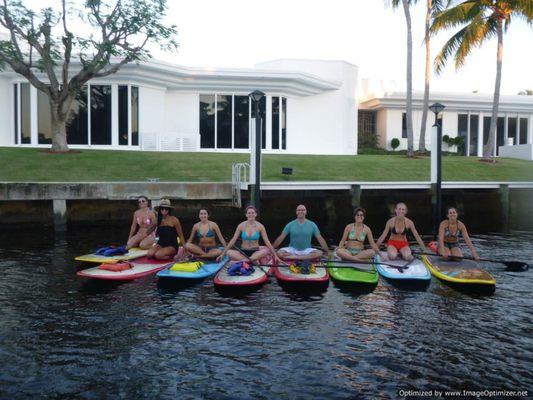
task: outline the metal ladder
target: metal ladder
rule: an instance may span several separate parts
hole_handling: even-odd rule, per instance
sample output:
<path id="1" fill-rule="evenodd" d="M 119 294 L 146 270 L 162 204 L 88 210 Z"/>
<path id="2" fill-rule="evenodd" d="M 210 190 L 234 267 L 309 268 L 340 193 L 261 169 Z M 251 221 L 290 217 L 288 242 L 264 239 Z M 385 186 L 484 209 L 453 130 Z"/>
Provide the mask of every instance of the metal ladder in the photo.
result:
<path id="1" fill-rule="evenodd" d="M 250 164 L 248 163 L 236 163 L 232 165 L 232 206 L 240 208 L 242 207 L 241 195 L 242 183 L 247 187 L 249 182 Z"/>

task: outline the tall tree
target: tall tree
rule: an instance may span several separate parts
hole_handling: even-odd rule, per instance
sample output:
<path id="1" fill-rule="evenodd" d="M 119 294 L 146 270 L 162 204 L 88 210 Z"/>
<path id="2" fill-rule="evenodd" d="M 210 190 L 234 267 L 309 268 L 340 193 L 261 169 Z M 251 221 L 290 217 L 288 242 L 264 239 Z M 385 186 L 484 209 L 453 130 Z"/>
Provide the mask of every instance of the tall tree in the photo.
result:
<path id="1" fill-rule="evenodd" d="M 483 149 L 483 157 L 489 157 L 493 155 L 496 141 L 496 131 L 500 92 L 503 54 L 503 34 L 508 28 L 513 16 L 524 18 L 529 24 L 533 23 L 533 0 L 466 0 L 436 14 L 431 29 L 432 34 L 441 30 L 463 26 L 445 44 L 435 59 L 435 69 L 438 74 L 442 71 L 449 58 L 453 55 L 456 70 L 464 65 L 467 57 L 475 47 L 481 46 L 487 40 L 497 36 L 496 75 L 492 111 L 492 116 L 489 131 L 489 138 Z"/>
<path id="2" fill-rule="evenodd" d="M 164 50 L 175 50 L 177 46 L 175 39 L 176 29 L 174 25 L 167 26 L 163 22 L 167 10 L 166 0 L 118 0 L 114 1 L 92 0 L 84 0 L 82 10 L 74 9 L 63 0 L 58 3 L 57 8 L 47 7 L 37 12 L 25 6 L 21 0 L 3 0 L 0 4 L 0 25 L 9 31 L 10 40 L 0 41 L 0 69 L 10 66 L 12 70 L 26 78 L 32 85 L 49 97 L 51 109 L 52 137 L 52 151 L 62 152 L 68 150 L 66 128 L 70 109 L 73 101 L 86 83 L 91 79 L 104 77 L 115 73 L 125 64 L 146 59 L 151 55 L 146 46 L 151 42 L 156 43 Z M 84 29 L 90 34 L 75 34 Z"/>
<path id="3" fill-rule="evenodd" d="M 416 3 L 416 0 L 389 0 L 393 8 L 398 8 L 402 4 L 406 21 L 407 33 L 407 59 L 406 84 L 407 88 L 406 93 L 406 125 L 408 145 L 407 148 L 407 153 L 409 157 L 414 157 L 413 144 L 413 130 L 412 107 L 412 27 L 410 11 L 410 4 Z"/>
<path id="4" fill-rule="evenodd" d="M 419 137 L 419 151 L 424 152 L 426 151 L 426 127 L 429 103 L 429 93 L 431 74 L 431 62 L 430 39 L 431 38 L 430 31 L 432 15 L 440 11 L 442 11 L 445 0 L 426 0 L 425 29 L 425 74 L 425 79 L 423 103 L 423 109 L 420 134 Z"/>

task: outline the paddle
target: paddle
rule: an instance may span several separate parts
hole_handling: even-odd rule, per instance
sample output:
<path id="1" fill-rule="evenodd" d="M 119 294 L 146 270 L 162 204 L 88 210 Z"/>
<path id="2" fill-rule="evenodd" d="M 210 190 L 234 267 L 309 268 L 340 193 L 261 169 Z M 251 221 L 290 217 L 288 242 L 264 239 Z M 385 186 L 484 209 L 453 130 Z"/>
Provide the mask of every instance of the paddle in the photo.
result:
<path id="1" fill-rule="evenodd" d="M 508 261 L 491 259 L 487 259 L 481 258 L 477 260 L 472 257 L 462 256 L 464 257 L 457 257 L 453 256 L 448 258 L 451 261 L 459 261 L 464 259 L 466 260 L 483 261 L 502 264 L 506 265 L 506 269 L 510 271 L 525 271 L 529 269 L 529 265 L 527 263 L 519 261 Z M 440 256 L 439 254 L 425 252 L 413 251 L 413 253 L 421 255 Z"/>

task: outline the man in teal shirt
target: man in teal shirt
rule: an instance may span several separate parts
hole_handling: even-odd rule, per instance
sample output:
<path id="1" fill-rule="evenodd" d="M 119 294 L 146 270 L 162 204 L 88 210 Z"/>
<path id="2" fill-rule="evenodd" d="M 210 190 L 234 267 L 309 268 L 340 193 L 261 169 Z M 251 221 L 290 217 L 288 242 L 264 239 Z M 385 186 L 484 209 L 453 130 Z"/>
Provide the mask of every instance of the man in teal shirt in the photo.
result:
<path id="1" fill-rule="evenodd" d="M 278 250 L 278 254 L 280 258 L 288 260 L 309 260 L 319 258 L 325 253 L 327 255 L 329 251 L 327 243 L 321 235 L 317 225 L 313 222 L 306 219 L 307 211 L 305 205 L 298 205 L 296 209 L 297 218 L 287 224 L 278 238 L 273 243 L 274 248 L 278 247 L 289 234 L 290 240 L 289 246 Z M 310 246 L 313 236 L 317 239 L 324 252 Z"/>

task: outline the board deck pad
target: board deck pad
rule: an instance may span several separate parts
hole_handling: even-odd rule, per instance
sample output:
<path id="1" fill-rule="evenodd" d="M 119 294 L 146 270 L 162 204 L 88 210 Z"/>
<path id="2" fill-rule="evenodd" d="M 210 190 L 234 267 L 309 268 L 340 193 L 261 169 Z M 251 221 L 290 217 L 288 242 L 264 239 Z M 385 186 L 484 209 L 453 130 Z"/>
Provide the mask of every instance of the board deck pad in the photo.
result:
<path id="1" fill-rule="evenodd" d="M 111 264 L 116 263 L 120 261 L 124 261 L 136 259 L 145 256 L 149 250 L 145 250 L 138 248 L 132 248 L 126 254 L 106 257 L 106 256 L 94 254 L 94 253 L 82 255 L 75 258 L 76 261 L 96 263 L 107 263 Z"/>
<path id="2" fill-rule="evenodd" d="M 206 278 L 215 274 L 229 262 L 229 257 L 226 256 L 224 259 L 219 262 L 213 260 L 207 261 L 202 259 L 203 264 L 197 271 L 191 272 L 179 271 L 175 271 L 171 270 L 174 263 L 169 264 L 166 268 L 158 272 L 157 275 L 159 278 L 170 279 L 199 279 Z"/>
<path id="3" fill-rule="evenodd" d="M 410 263 L 403 259 L 389 260 L 382 260 L 385 263 L 400 267 L 407 266 L 407 268 L 401 270 L 392 266 L 381 264 L 382 257 L 380 255 L 376 255 L 374 260 L 376 264 L 378 272 L 387 279 L 410 280 L 431 280 L 431 275 L 424 264 L 420 259 L 415 259 Z"/>
<path id="4" fill-rule="evenodd" d="M 342 263 L 336 262 L 336 259 L 331 261 L 327 262 L 328 271 L 332 279 L 345 282 L 362 283 L 369 283 L 373 284 L 378 282 L 379 279 L 377 270 L 375 266 L 370 264 L 362 264 L 355 262 L 351 262 L 343 261 Z"/>

